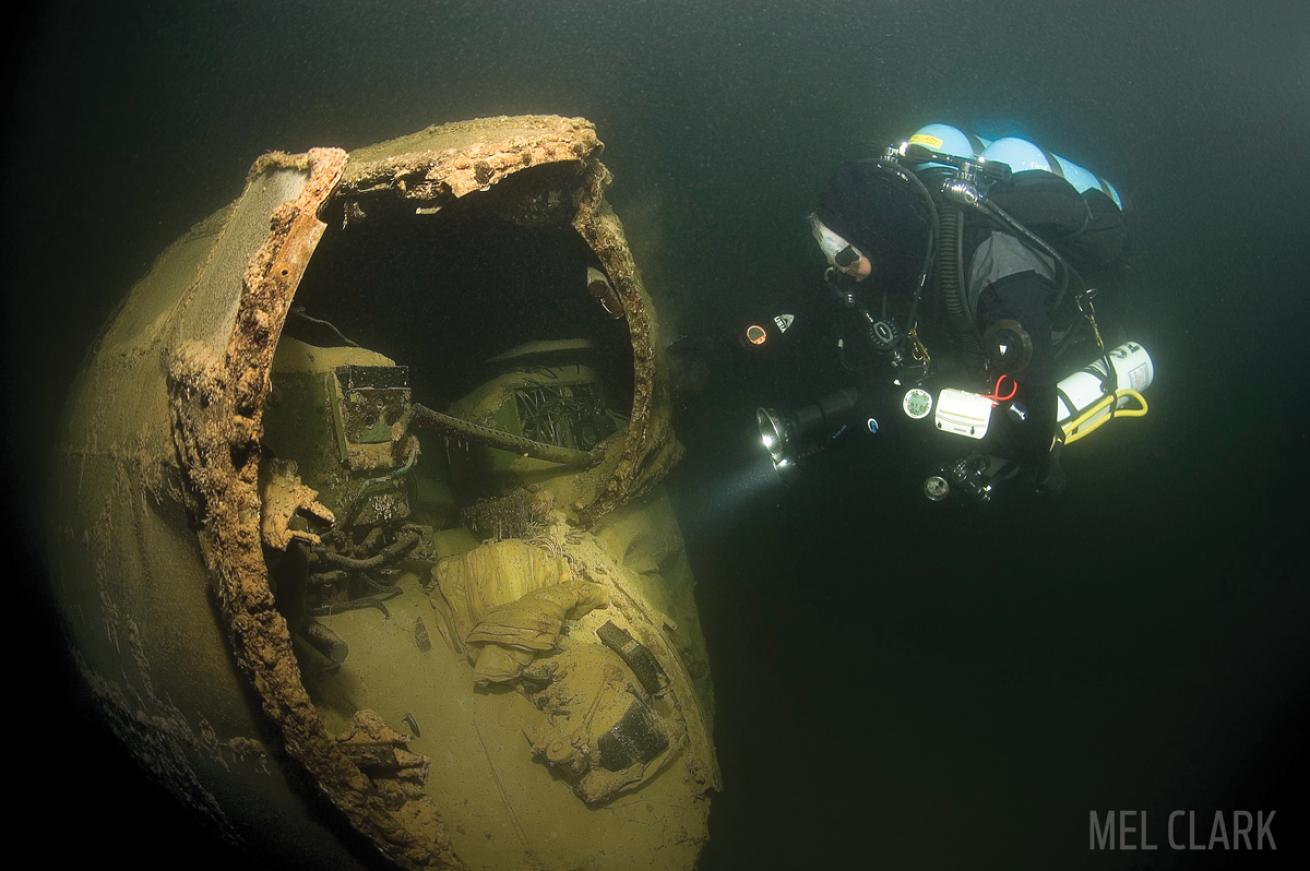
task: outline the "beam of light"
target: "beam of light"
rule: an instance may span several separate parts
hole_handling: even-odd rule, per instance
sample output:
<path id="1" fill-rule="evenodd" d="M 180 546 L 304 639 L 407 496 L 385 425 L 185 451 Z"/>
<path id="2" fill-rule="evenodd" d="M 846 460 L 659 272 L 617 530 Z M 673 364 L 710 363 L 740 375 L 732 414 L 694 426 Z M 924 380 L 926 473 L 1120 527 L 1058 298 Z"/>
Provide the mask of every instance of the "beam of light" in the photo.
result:
<path id="1" fill-rule="evenodd" d="M 781 486 L 781 478 L 770 457 L 757 449 L 743 453 L 741 461 L 723 474 L 683 488 L 684 496 L 683 507 L 687 520 L 703 534 L 713 535 L 713 529 L 727 527 L 752 509 L 771 492 Z"/>

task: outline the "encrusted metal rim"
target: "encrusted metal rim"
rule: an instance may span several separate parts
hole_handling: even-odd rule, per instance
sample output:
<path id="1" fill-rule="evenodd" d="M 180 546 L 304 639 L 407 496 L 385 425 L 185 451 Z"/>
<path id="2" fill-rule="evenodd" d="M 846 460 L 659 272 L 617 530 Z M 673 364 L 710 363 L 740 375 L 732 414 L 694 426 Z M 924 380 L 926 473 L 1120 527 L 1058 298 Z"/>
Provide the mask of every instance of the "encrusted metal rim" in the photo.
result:
<path id="1" fill-rule="evenodd" d="M 271 171 L 290 168 L 309 172 L 301 194 L 274 210 L 268 236 L 246 268 L 234 327 L 222 360 L 194 343 L 178 348 L 169 363 L 169 396 L 174 438 L 212 584 L 239 665 L 258 693 L 264 711 L 281 728 L 287 752 L 307 770 L 336 808 L 389 859 L 406 868 L 462 868 L 435 809 L 426 799 L 409 801 L 398 814 L 387 807 L 367 776 L 347 757 L 327 730 L 301 681 L 287 624 L 275 606 L 261 547 L 258 484 L 262 411 L 268 394 L 273 355 L 295 292 L 326 226 L 318 216 L 323 205 L 339 190 L 348 157 L 340 149 L 313 149 L 305 155 L 266 154 L 251 170 L 251 182 Z M 632 417 L 609 478 L 590 503 L 573 507 L 589 523 L 657 482 L 676 459 L 679 447 L 671 432 L 667 413 L 654 413 L 664 398 L 655 378 L 655 325 L 649 302 L 619 222 L 603 197 L 611 175 L 596 157 L 602 146 L 586 121 L 582 141 L 562 150 L 547 142 L 557 160 L 582 163 L 582 182 L 573 193 L 576 209 L 572 225 L 594 251 L 622 300 L 633 346 L 634 380 Z M 386 161 L 385 172 L 399 188 L 423 163 L 422 178 L 447 195 L 487 187 L 524 168 L 550 162 L 510 157 L 501 161 L 452 160 L 443 178 L 441 154 Z"/>

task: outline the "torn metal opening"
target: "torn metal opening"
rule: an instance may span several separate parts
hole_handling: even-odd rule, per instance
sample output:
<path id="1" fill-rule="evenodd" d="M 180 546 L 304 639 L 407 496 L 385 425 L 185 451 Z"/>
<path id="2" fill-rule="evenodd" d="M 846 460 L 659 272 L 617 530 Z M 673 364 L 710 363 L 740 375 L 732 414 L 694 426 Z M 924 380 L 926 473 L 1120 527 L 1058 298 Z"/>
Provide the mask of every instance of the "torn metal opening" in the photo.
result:
<path id="1" fill-rule="evenodd" d="M 719 785 L 709 726 L 711 687 L 684 547 L 661 479 L 679 457 L 655 350 L 656 318 L 618 221 L 603 197 L 609 178 L 593 126 L 582 119 L 529 116 L 445 124 L 369 148 L 266 155 L 253 166 L 240 196 L 164 251 L 101 334 L 69 399 L 51 491 L 48 542 L 53 582 L 76 662 L 113 728 L 142 765 L 179 800 L 272 862 L 359 869 L 383 860 L 404 868 L 519 867 L 691 868 L 708 834 L 708 794 Z M 621 803 L 632 815 L 591 810 Z"/>
<path id="2" fill-rule="evenodd" d="M 420 601 L 386 573 L 417 554 L 435 558 L 443 547 L 434 534 L 444 508 L 459 509 L 462 524 L 491 539 L 523 536 L 550 518 L 535 507 L 509 537 L 502 525 L 524 483 L 549 494 L 564 520 L 582 530 L 657 483 L 679 455 L 655 367 L 653 315 L 618 222 L 602 198 L 609 174 L 596 158 L 601 147 L 588 123 L 567 119 L 527 119 L 494 119 L 438 128 L 355 155 L 320 149 L 303 158 L 271 156 L 252 169 L 252 180 L 300 167 L 309 173 L 302 191 L 275 210 L 270 232 L 246 270 L 224 352 L 200 340 L 177 342 L 168 362 L 173 434 L 206 563 L 237 659 L 287 745 L 336 808 L 391 860 L 405 867 L 462 867 L 427 783 L 428 764 L 395 729 L 397 710 L 384 717 L 345 698 L 330 678 L 350 655 L 350 644 L 324 619 L 376 607 L 387 620 L 392 593 Z M 619 583 L 610 594 L 628 631 L 661 655 L 678 691 L 616 707 L 603 766 L 629 765 L 577 785 L 589 803 L 644 784 L 677 760 L 687 796 L 698 798 L 719 783 L 706 725 L 676 648 L 659 628 L 674 623 L 614 578 L 623 572 L 602 546 L 574 537 L 573 583 Z M 564 476 L 493 444 L 475 457 L 468 432 L 452 457 L 449 432 L 429 444 L 414 430 L 416 391 L 460 420 L 562 449 L 595 452 L 599 461 L 584 474 Z M 413 475 L 424 453 L 446 456 L 428 490 L 447 488 L 449 497 L 425 500 Z M 528 829 L 510 807 L 508 815 L 523 851 L 533 856 Z M 704 826 L 705 809 L 693 802 L 682 825 Z M 460 280 L 454 295 L 431 282 L 444 271 Z M 491 365 L 491 381 L 477 381 L 470 358 Z M 406 364 L 373 348 L 376 342 L 402 349 Z M 623 669 L 587 665 L 613 681 Z M 304 309 L 291 313 L 297 289 L 305 290 Z M 487 330 L 460 329 L 482 317 Z M 413 740 L 421 730 L 406 711 Z M 692 862 L 702 839 L 689 840 Z M 539 752 L 556 760 L 554 743 Z M 327 724 L 333 711 L 350 719 Z M 319 679 L 317 699 L 305 690 Z"/>

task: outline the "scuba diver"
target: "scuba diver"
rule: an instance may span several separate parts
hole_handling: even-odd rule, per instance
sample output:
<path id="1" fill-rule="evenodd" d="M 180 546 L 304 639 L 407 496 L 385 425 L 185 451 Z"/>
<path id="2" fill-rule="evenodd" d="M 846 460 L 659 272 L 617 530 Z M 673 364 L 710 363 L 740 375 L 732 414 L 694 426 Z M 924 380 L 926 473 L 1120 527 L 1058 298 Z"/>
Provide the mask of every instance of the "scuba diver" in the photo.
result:
<path id="1" fill-rule="evenodd" d="M 1153 379 L 1153 364 L 1143 347 L 1111 333 L 1102 315 L 1123 300 L 1100 294 L 1086 277 L 1108 278 L 1127 258 L 1128 238 L 1121 197 L 1112 185 L 1073 163 L 1021 138 L 987 141 L 945 124 L 932 124 L 876 158 L 848 162 L 835 172 L 810 219 L 811 231 L 827 263 L 823 283 L 847 316 L 836 349 L 844 367 L 858 383 L 787 415 L 765 407 L 756 414 L 762 440 L 780 471 L 832 441 L 831 433 L 852 427 L 919 443 L 931 458 L 922 490 L 931 501 L 940 501 L 959 491 L 987 503 L 997 483 L 1015 480 L 1042 494 L 1059 494 L 1066 484 L 1059 462 L 1060 450 L 1115 418 L 1145 415 L 1143 392 Z"/>

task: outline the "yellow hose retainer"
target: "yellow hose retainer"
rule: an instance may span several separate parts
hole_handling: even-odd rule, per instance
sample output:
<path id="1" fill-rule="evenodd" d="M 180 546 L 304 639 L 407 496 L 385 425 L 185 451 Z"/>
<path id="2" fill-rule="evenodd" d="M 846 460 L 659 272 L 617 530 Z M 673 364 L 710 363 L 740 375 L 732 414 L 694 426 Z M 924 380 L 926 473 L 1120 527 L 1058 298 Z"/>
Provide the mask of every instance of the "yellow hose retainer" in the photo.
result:
<path id="1" fill-rule="evenodd" d="M 1107 422 L 1115 418 L 1124 417 L 1138 418 L 1146 416 L 1149 410 L 1148 404 L 1141 392 L 1128 388 L 1121 388 L 1111 394 L 1107 394 L 1076 417 L 1062 425 L 1062 443 L 1066 445 L 1074 443 L 1096 431 Z M 1109 413 L 1105 413 L 1108 406 L 1117 405 L 1120 399 L 1130 399 L 1139 404 L 1137 408 L 1110 408 Z"/>

